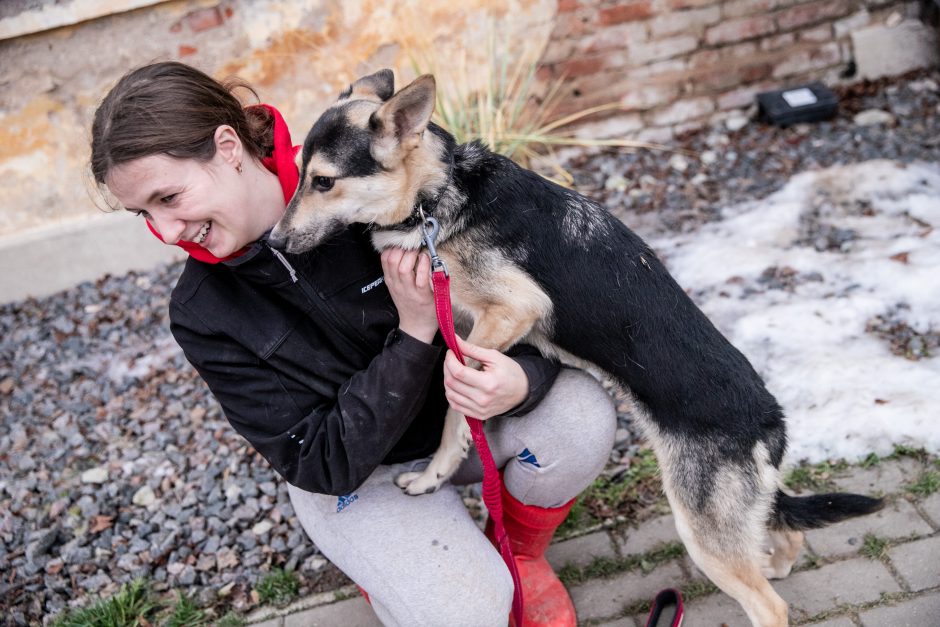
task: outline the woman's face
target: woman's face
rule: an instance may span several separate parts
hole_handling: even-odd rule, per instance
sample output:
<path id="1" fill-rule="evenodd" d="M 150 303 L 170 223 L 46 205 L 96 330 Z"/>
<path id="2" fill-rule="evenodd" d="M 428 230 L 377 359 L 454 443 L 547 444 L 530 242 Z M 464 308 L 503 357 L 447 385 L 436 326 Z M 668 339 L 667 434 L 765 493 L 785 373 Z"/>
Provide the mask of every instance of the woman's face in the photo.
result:
<path id="1" fill-rule="evenodd" d="M 222 258 L 238 251 L 259 238 L 272 225 L 265 211 L 260 210 L 249 177 L 237 172 L 236 165 L 240 163 L 218 149 L 215 156 L 208 162 L 157 155 L 148 156 L 113 167 L 105 183 L 109 190 L 127 210 L 146 218 L 167 244 L 175 244 L 181 240 L 198 243 L 215 256 Z"/>

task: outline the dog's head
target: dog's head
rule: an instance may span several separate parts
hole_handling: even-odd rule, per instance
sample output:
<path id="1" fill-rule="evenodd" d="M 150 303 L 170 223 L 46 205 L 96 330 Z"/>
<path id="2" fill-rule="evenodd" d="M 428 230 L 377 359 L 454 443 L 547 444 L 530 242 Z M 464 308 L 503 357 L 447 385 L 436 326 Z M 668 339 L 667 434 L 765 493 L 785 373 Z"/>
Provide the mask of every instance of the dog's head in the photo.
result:
<path id="1" fill-rule="evenodd" d="M 395 94 L 393 73 L 387 69 L 356 80 L 315 123 L 306 138 L 302 152 L 298 154 L 300 178 L 297 189 L 270 237 L 273 246 L 297 253 L 312 249 L 349 224 L 360 223 L 388 226 L 403 222 L 411 215 L 416 197 L 422 189 L 437 188 L 445 183 L 447 175 L 443 142 L 433 133 L 426 133 L 434 109 L 436 92 L 434 76 L 423 75 Z"/>

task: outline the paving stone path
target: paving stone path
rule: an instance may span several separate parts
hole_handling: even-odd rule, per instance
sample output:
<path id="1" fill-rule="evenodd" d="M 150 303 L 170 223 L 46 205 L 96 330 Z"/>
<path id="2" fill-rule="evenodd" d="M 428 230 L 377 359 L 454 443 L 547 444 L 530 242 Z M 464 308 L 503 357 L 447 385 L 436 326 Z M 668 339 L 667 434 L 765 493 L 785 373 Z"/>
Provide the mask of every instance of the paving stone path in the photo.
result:
<path id="1" fill-rule="evenodd" d="M 806 544 L 790 577 L 772 582 L 776 590 L 790 605 L 791 624 L 829 627 L 932 627 L 940 625 L 940 491 L 921 499 L 907 490 L 928 468 L 911 458 L 883 461 L 869 468 L 853 467 L 834 476 L 831 481 L 841 489 L 886 496 L 887 506 L 880 512 L 806 533 Z M 677 545 L 679 541 L 670 514 L 652 518 L 637 526 L 615 526 L 552 544 L 547 555 L 556 570 L 564 572 L 582 625 L 609 627 L 644 627 L 646 618 L 645 604 L 663 587 L 677 587 L 686 595 L 685 627 L 746 627 L 750 624 L 736 602 L 714 588 Z M 376 627 L 380 624 L 365 601 L 352 587 L 334 593 L 317 595 L 279 610 L 261 609 L 249 617 L 256 627 Z"/>

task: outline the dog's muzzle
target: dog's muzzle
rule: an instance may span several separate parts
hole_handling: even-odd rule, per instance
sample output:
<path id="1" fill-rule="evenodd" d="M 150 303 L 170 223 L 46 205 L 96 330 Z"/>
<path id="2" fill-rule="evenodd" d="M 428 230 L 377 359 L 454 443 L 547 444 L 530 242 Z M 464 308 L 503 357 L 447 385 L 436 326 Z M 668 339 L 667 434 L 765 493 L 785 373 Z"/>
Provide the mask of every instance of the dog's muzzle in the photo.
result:
<path id="1" fill-rule="evenodd" d="M 287 243 L 288 239 L 286 235 L 277 232 L 276 228 L 274 231 L 272 231 L 268 237 L 267 242 L 272 248 L 280 249 L 284 249 Z"/>

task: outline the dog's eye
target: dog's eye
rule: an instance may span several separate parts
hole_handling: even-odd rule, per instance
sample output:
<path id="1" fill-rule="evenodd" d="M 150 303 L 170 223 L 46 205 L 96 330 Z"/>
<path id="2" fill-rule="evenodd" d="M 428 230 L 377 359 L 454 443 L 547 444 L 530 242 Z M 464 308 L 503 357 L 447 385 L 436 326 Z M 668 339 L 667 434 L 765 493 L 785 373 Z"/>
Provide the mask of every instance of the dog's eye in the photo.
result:
<path id="1" fill-rule="evenodd" d="M 331 189 L 334 185 L 335 179 L 330 177 L 318 176 L 313 177 L 313 188 L 318 191 L 327 191 Z"/>

